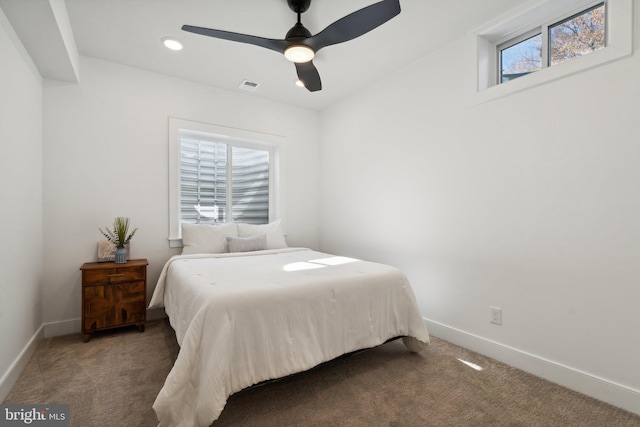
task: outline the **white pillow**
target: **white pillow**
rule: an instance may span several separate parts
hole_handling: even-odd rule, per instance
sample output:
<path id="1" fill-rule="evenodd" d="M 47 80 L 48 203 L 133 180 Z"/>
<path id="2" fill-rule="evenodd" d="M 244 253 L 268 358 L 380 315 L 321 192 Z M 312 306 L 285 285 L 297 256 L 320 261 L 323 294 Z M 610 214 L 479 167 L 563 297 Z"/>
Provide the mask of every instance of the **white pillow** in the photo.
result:
<path id="1" fill-rule="evenodd" d="M 229 252 L 242 252 L 255 251 L 267 249 L 267 237 L 265 233 L 260 235 L 251 237 L 227 237 L 229 249 Z"/>
<path id="2" fill-rule="evenodd" d="M 228 252 L 227 237 L 238 237 L 238 228 L 236 224 L 232 223 L 228 223 L 220 225 L 197 224 L 181 223 L 182 231 L 183 255 L 201 253 L 221 253 Z"/>
<path id="3" fill-rule="evenodd" d="M 281 220 L 279 219 L 268 224 L 264 224 L 258 225 L 254 224 L 238 223 L 238 237 L 252 237 L 263 234 L 266 234 L 267 249 L 276 249 L 287 248 L 288 246 L 281 228 Z"/>

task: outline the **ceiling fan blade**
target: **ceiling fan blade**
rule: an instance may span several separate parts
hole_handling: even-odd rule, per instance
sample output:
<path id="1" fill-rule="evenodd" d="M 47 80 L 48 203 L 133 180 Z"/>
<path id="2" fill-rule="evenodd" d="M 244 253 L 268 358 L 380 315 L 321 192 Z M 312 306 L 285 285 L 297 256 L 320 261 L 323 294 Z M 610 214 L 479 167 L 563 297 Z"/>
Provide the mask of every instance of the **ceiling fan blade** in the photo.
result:
<path id="1" fill-rule="evenodd" d="M 187 25 L 183 25 L 182 30 L 193 33 L 226 40 L 250 44 L 266 48 L 281 53 L 291 44 L 285 40 L 263 38 L 261 37 L 225 31 Z"/>
<path id="2" fill-rule="evenodd" d="M 383 0 L 352 13 L 331 24 L 319 33 L 303 42 L 316 51 L 324 47 L 348 41 L 358 37 L 376 28 L 399 14 L 401 10 L 399 0 Z"/>
<path id="3" fill-rule="evenodd" d="M 313 92 L 318 91 L 322 89 L 322 85 L 320 77 L 318 71 L 312 61 L 304 63 L 295 63 L 296 68 L 299 79 L 309 91 Z"/>

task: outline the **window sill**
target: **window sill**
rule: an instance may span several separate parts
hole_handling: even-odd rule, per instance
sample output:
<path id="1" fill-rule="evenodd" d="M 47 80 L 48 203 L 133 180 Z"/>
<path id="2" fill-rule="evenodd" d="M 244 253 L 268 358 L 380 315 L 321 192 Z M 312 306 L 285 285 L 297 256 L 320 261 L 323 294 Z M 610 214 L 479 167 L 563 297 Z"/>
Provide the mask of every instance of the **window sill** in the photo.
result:
<path id="1" fill-rule="evenodd" d="M 490 87 L 484 90 L 476 92 L 468 103 L 468 107 L 471 107 L 488 102 L 548 83 L 585 71 L 592 68 L 612 62 L 632 54 L 632 48 L 630 42 L 629 45 L 621 48 L 613 46 L 608 46 L 605 48 L 582 57 L 574 59 L 558 65 L 538 71 L 511 81 Z"/>
<path id="2" fill-rule="evenodd" d="M 168 238 L 169 242 L 169 247 L 172 248 L 182 248 L 183 246 L 182 239 L 180 238 Z"/>

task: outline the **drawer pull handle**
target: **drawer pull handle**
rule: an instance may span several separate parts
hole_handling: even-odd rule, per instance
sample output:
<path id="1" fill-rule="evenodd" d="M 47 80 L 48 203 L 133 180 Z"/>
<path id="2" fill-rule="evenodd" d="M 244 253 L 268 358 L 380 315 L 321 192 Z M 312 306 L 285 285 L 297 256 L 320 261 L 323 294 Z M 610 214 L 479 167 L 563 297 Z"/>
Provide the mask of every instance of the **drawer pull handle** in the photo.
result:
<path id="1" fill-rule="evenodd" d="M 124 276 L 126 275 L 124 273 L 120 273 L 118 274 L 111 274 L 107 276 L 110 278 L 112 278 Z"/>

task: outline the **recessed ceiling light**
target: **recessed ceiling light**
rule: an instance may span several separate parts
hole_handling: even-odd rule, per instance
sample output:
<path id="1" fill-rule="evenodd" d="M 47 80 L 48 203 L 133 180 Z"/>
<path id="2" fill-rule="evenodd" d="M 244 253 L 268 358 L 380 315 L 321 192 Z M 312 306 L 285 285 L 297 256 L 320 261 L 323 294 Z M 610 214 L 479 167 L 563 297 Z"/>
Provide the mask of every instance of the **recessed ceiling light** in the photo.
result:
<path id="1" fill-rule="evenodd" d="M 163 44 L 168 48 L 172 50 L 176 50 L 177 51 L 182 50 L 183 46 L 179 41 L 172 38 L 166 37 L 162 39 Z"/>

